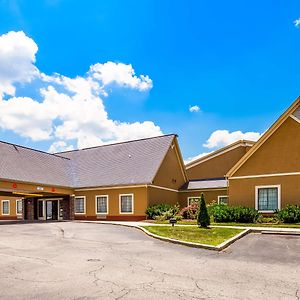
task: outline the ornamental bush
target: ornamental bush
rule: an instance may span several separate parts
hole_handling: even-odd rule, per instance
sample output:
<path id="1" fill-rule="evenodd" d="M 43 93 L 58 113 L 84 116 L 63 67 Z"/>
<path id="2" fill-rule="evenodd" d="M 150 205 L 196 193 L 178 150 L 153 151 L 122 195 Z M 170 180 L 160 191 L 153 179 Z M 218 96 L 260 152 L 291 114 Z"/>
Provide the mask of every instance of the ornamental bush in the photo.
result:
<path id="1" fill-rule="evenodd" d="M 200 202 L 200 206 L 198 211 L 197 222 L 198 226 L 201 227 L 199 226 L 206 228 L 210 225 L 210 217 L 208 213 L 204 197 L 204 196 L 203 192 L 201 195 Z"/>
<path id="2" fill-rule="evenodd" d="M 300 206 L 298 205 L 287 205 L 286 208 L 281 210 L 276 213 L 277 218 L 282 222 L 285 223 L 300 223 Z"/>
<path id="3" fill-rule="evenodd" d="M 162 203 L 161 204 L 157 204 L 149 206 L 146 210 L 146 212 L 147 218 L 152 219 L 156 219 L 158 218 L 162 220 L 166 220 L 171 218 L 178 214 L 179 210 L 179 205 L 173 205 Z"/>
<path id="4" fill-rule="evenodd" d="M 199 205 L 197 201 L 196 203 L 192 203 L 192 204 L 188 206 L 183 208 L 179 213 L 180 217 L 181 215 L 183 219 L 190 219 L 195 220 L 197 217 L 197 212 L 198 214 Z"/>

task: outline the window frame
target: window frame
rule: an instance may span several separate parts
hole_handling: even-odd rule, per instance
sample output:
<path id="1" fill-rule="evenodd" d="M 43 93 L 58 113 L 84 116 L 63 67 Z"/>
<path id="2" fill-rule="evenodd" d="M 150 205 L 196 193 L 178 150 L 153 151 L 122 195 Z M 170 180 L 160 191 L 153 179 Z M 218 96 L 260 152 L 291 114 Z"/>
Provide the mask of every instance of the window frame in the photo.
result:
<path id="1" fill-rule="evenodd" d="M 21 199 L 16 199 L 16 215 L 19 215 L 17 216 L 23 215 L 23 200 Z M 22 210 L 20 214 L 18 211 L 18 203 L 21 202 L 22 206 Z"/>
<path id="2" fill-rule="evenodd" d="M 227 195 L 218 195 L 218 204 L 222 204 L 220 203 L 227 205 L 228 205 L 229 196 Z M 227 203 L 220 202 L 220 198 L 224 197 L 222 198 L 226 197 L 227 199 Z"/>
<path id="3" fill-rule="evenodd" d="M 277 205 L 277 209 L 280 210 L 281 208 L 281 185 L 264 185 L 260 186 L 255 186 L 255 209 L 259 211 L 261 213 L 273 213 L 276 211 L 274 210 L 258 210 L 259 205 L 258 204 L 259 198 L 258 200 L 259 189 L 277 188 L 277 198 L 278 202 Z"/>
<path id="4" fill-rule="evenodd" d="M 195 199 L 195 198 L 199 199 L 198 202 L 200 201 L 200 197 L 198 196 L 193 196 L 195 197 L 191 196 L 189 197 L 187 197 L 187 206 L 188 206 L 192 205 L 190 203 L 190 199 Z"/>
<path id="5" fill-rule="evenodd" d="M 10 214 L 10 200 L 1 200 L 1 214 L 4 216 L 9 216 Z M 8 213 L 4 213 L 3 207 L 3 203 L 5 202 L 8 202 Z"/>
<path id="6" fill-rule="evenodd" d="M 77 215 L 85 215 L 86 213 L 86 196 L 75 196 L 74 199 L 74 214 Z M 79 198 L 83 198 L 84 207 L 84 211 L 82 212 L 76 212 L 76 199 L 78 199 Z"/>
<path id="7" fill-rule="evenodd" d="M 128 194 L 119 194 L 119 214 L 134 214 L 134 194 L 132 193 Z M 122 207 L 121 203 L 122 199 L 122 196 L 131 196 L 132 198 L 132 211 L 130 212 L 122 212 Z"/>
<path id="8" fill-rule="evenodd" d="M 109 195 L 105 194 L 107 195 L 96 195 L 95 198 L 95 211 L 96 215 L 107 215 L 109 212 Z M 98 203 L 97 198 L 99 197 L 106 198 L 106 203 L 107 211 L 105 212 L 98 212 Z"/>

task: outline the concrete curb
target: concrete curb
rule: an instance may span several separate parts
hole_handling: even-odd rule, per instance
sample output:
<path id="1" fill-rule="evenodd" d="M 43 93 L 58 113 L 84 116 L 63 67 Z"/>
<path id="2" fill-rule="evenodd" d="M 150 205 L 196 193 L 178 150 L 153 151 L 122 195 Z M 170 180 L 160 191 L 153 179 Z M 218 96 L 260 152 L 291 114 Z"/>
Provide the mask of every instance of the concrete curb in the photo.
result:
<path id="1" fill-rule="evenodd" d="M 229 239 L 220 244 L 216 246 L 205 244 L 196 243 L 183 241 L 170 238 L 164 237 L 154 234 L 150 232 L 146 229 L 141 226 L 132 224 L 107 222 L 103 221 L 93 222 L 95 221 L 80 221 L 78 222 L 89 223 L 93 223 L 111 225 L 128 227 L 137 229 L 144 232 L 147 235 L 153 238 L 161 240 L 167 242 L 186 246 L 196 248 L 200 248 L 208 250 L 221 251 L 223 250 L 239 239 L 252 232 L 252 230 L 248 228 L 244 228 L 242 229 L 243 231 Z M 145 226 L 152 226 L 150 225 L 146 225 L 145 223 Z"/>

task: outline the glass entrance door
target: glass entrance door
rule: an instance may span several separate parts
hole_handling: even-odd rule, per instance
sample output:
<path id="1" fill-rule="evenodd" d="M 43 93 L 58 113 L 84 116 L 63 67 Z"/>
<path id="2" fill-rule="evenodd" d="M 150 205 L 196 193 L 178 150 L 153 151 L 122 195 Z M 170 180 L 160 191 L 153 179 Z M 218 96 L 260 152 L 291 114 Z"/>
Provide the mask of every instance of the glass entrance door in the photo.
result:
<path id="1" fill-rule="evenodd" d="M 46 220 L 52 220 L 53 216 L 53 204 L 52 206 L 53 201 L 46 201 Z"/>

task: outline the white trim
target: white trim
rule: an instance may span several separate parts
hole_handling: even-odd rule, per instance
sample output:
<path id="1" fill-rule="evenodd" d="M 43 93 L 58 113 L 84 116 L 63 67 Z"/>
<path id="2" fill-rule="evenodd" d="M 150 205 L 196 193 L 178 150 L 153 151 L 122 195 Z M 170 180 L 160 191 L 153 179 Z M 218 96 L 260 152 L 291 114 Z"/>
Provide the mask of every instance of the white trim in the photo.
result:
<path id="1" fill-rule="evenodd" d="M 220 150 L 217 150 L 206 155 L 200 158 L 190 162 L 187 164 L 186 165 L 186 169 L 189 169 L 193 167 L 199 165 L 197 164 L 203 163 L 218 156 L 226 153 L 237 148 L 242 146 L 247 147 L 251 147 L 254 145 L 254 141 L 252 145 L 248 142 L 244 141 L 245 142 L 241 141 L 235 145 L 232 145 L 232 147 L 228 146 L 229 148 L 222 150 L 219 152 L 216 151 L 219 151 Z M 218 152 L 216 153 L 214 152 Z"/>
<path id="2" fill-rule="evenodd" d="M 89 188 L 82 188 L 73 190 L 76 192 L 77 191 L 93 191 L 102 190 L 117 189 L 134 188 L 148 187 L 147 186 L 145 183 L 144 185 L 142 185 L 120 186 L 103 187 Z"/>
<path id="3" fill-rule="evenodd" d="M 16 199 L 16 215 L 18 216 L 23 215 L 23 200 L 21 199 Z M 22 206 L 22 212 L 20 213 L 18 213 L 18 202 L 20 202 L 21 200 Z"/>
<path id="4" fill-rule="evenodd" d="M 134 214 L 134 194 L 132 193 L 130 194 L 119 194 L 119 214 Z M 131 196 L 132 198 L 132 212 L 121 212 L 121 197 L 123 196 Z"/>
<path id="5" fill-rule="evenodd" d="M 96 215 L 107 215 L 109 212 L 109 195 L 96 195 L 95 198 L 95 211 Z M 98 202 L 97 201 L 97 197 L 101 197 L 104 198 L 105 196 L 106 200 L 106 204 L 107 210 L 106 212 L 99 212 L 97 211 L 98 207 L 97 206 Z"/>
<path id="6" fill-rule="evenodd" d="M 10 200 L 1 200 L 1 214 L 4 216 L 10 215 Z M 3 213 L 3 204 L 4 202 L 8 202 L 8 213 Z"/>
<path id="7" fill-rule="evenodd" d="M 300 123 L 300 121 L 297 117 L 292 114 L 291 113 L 290 117 L 297 122 Z"/>
<path id="8" fill-rule="evenodd" d="M 153 187 L 154 188 L 161 189 L 174 192 L 178 192 L 178 190 L 173 189 L 165 187 L 154 185 L 150 184 L 152 185 L 148 185 L 148 187 Z"/>
<path id="9" fill-rule="evenodd" d="M 198 198 L 200 201 L 200 196 L 189 196 L 191 197 L 187 197 L 187 206 L 191 205 L 189 203 L 190 198 L 191 199 Z"/>
<path id="10" fill-rule="evenodd" d="M 222 197 L 226 197 L 227 199 L 227 203 L 228 205 L 229 196 L 227 195 L 218 195 L 218 204 L 220 204 L 220 198 Z"/>
<path id="11" fill-rule="evenodd" d="M 277 188 L 278 190 L 278 210 L 282 209 L 281 208 L 281 185 L 264 185 L 260 186 L 255 186 L 255 209 L 258 210 L 258 190 L 261 188 Z M 265 211 L 266 210 L 261 210 L 258 212 L 265 213 L 274 213 L 274 211 L 273 210 L 269 210 Z"/>
<path id="12" fill-rule="evenodd" d="M 75 196 L 74 199 L 74 214 L 77 215 L 85 215 L 86 213 L 86 196 Z M 76 198 L 83 198 L 84 200 L 84 212 L 75 212 L 76 205 L 75 204 Z"/>
<path id="13" fill-rule="evenodd" d="M 254 175 L 238 176 L 230 177 L 227 179 L 242 179 L 255 178 L 266 177 L 270 177 L 287 176 L 300 175 L 300 172 L 291 172 L 287 173 L 280 173 L 266 174 Z"/>

